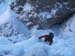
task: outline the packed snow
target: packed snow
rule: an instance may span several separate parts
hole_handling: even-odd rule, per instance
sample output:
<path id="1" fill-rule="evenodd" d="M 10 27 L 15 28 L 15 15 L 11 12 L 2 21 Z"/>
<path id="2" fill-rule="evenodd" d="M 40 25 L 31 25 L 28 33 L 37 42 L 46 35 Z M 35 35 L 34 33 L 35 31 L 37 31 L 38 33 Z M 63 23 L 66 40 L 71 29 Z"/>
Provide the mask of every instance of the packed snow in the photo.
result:
<path id="1" fill-rule="evenodd" d="M 30 30 L 19 20 L 15 17 L 17 15 L 11 11 L 9 5 L 6 5 L 7 6 L 7 10 L 6 8 L 4 9 L 1 10 L 0 8 L 0 52 L 0 56 L 75 56 L 75 52 L 74 54 L 75 50 L 75 24 L 74 26 L 75 22 L 75 15 L 73 15 L 70 19 L 72 20 L 68 20 L 68 22 L 63 24 L 61 27 L 57 26 L 54 27 L 54 28 L 46 30 L 37 30 L 35 26 L 32 30 Z M 43 41 L 38 38 L 39 37 L 43 35 L 50 33 L 48 32 L 52 32 L 56 35 L 55 36 L 53 40 L 53 44 L 51 46 L 47 43 Z M 32 9 L 29 4 L 26 4 L 25 7 L 26 9 L 24 10 L 26 10 L 30 11 L 28 10 Z M 50 13 L 42 13 L 39 15 L 43 15 L 43 18 L 46 14 L 48 18 L 52 16 L 47 15 Z M 8 4 L 10 4 L 10 2 L 8 0 L 4 0 L 9 2 L 5 2 Z M 55 13 L 55 10 L 53 10 L 52 13 Z M 0 7 L 3 7 L 4 5 L 0 5 Z M 3 10 L 5 11 L 3 12 L 1 12 Z M 65 26 L 66 24 L 66 28 Z"/>

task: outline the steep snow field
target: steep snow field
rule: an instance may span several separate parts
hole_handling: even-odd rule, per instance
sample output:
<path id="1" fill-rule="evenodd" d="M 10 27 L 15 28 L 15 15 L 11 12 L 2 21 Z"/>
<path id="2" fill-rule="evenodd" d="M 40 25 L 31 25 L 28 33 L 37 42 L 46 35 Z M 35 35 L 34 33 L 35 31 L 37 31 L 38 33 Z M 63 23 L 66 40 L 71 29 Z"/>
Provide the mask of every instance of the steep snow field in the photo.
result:
<path id="1" fill-rule="evenodd" d="M 6 22 L 7 21 L 8 21 L 10 15 L 9 2 L 10 0 L 5 1 L 7 0 L 3 1 L 0 5 L 0 9 L 1 7 L 0 12 L 0 25 Z"/>
<path id="2" fill-rule="evenodd" d="M 75 24 L 74 26 L 75 22 L 75 16 L 74 14 L 72 18 L 71 16 L 71 18 L 68 22 L 63 24 L 61 27 L 57 26 L 51 29 L 45 30 L 37 30 L 35 26 L 31 31 L 27 29 L 27 27 L 21 22 L 17 19 L 15 18 L 16 14 L 15 14 L 10 10 L 9 6 L 7 6 L 7 10 L 2 14 L 0 13 L 1 14 L 0 17 L 0 25 L 1 25 L 7 22 L 10 24 L 11 24 L 17 29 L 15 30 L 19 32 L 19 34 L 12 36 L 8 37 L 2 36 L 0 36 L 0 56 L 75 56 L 75 52 L 74 54 L 75 50 Z M 44 34 L 48 34 L 49 32 L 53 32 L 55 35 L 54 39 L 53 39 L 54 41 L 52 45 L 51 46 L 47 43 L 43 41 L 38 39 L 38 37 L 44 35 Z M 10 31 L 5 30 L 4 32 L 8 33 Z M 8 0 L 4 0 L 6 1 Z"/>
<path id="3" fill-rule="evenodd" d="M 0 55 L 7 56 L 74 56 L 75 55 L 74 51 L 75 53 L 75 44 L 74 46 L 75 42 L 75 35 L 74 31 L 72 32 L 69 31 L 69 29 L 71 26 L 70 27 L 67 23 L 67 26 L 64 30 L 63 32 L 62 30 L 64 29 L 62 28 L 61 33 L 57 36 L 55 36 L 54 41 L 54 43 L 50 46 L 46 43 L 38 39 L 39 36 L 44 34 L 48 34 L 48 32 L 54 32 L 51 30 L 40 30 L 32 29 L 35 30 L 30 32 L 32 32 L 31 36 L 33 36 L 28 40 L 23 40 L 20 42 L 14 44 L 10 42 L 7 38 L 3 37 L 0 38 L 0 49 L 1 47 L 0 51 Z M 74 16 L 70 19 L 74 20 L 75 16 Z M 73 22 L 70 24 L 74 26 L 74 24 L 71 24 L 75 22 L 71 21 Z M 15 38 L 12 39 L 15 40 Z M 69 28 L 67 28 L 68 26 Z M 16 35 L 15 37 L 17 37 Z M 22 37 L 21 35 L 20 37 Z"/>

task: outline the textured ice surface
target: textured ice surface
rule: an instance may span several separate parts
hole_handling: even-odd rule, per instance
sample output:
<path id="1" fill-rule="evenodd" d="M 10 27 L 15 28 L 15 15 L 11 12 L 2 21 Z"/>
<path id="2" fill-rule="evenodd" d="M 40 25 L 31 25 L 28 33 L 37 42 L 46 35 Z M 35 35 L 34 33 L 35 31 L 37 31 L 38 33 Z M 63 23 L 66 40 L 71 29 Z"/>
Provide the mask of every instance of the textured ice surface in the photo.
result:
<path id="1" fill-rule="evenodd" d="M 35 26 L 31 31 L 27 29 L 27 27 L 21 22 L 17 19 L 15 18 L 16 14 L 12 13 L 12 12 L 9 8 L 9 6 L 7 6 L 7 10 L 2 14 L 0 16 L 0 23 L 3 28 L 4 26 L 4 28 L 1 29 L 1 27 L 0 28 L 0 32 L 2 29 L 3 32 L 0 33 L 1 34 L 3 34 L 1 37 L 0 35 L 0 56 L 75 56 L 75 52 L 74 54 L 75 50 L 75 24 L 74 26 L 75 22 L 75 14 L 72 18 L 71 16 L 71 20 L 70 20 L 66 23 L 64 23 L 61 27 L 57 26 L 54 26 L 56 27 L 51 29 L 45 30 L 37 30 Z M 56 33 L 55 34 L 55 36 L 53 40 L 54 40 L 53 44 L 50 46 L 51 45 L 47 45 L 49 44 L 38 39 L 38 37 L 49 33 L 50 32 Z M 4 36 L 4 35 L 3 33 L 6 33 L 11 32 L 9 28 L 13 29 L 10 27 L 11 23 L 14 27 L 14 29 L 15 27 L 17 32 L 18 30 L 19 34 L 15 35 L 13 35 L 9 37 Z M 5 27 L 6 26 L 8 25 L 2 25 L 7 22 L 8 22 L 9 22 L 8 27 Z M 28 3 L 26 6 L 25 4 L 25 7 L 30 6 Z M 28 10 L 32 8 L 30 7 L 29 7 L 25 10 L 29 9 Z M 10 2 L 8 0 L 4 0 L 6 1 Z"/>

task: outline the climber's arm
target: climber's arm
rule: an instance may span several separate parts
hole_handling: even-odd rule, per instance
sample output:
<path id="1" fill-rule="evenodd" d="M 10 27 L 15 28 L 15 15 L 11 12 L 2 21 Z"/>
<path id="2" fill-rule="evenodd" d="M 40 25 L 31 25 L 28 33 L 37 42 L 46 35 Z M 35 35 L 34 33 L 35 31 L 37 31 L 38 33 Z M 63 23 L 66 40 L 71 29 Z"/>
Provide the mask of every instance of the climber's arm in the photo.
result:
<path id="1" fill-rule="evenodd" d="M 38 38 L 40 39 L 45 37 L 46 36 L 42 36 L 40 37 Z"/>

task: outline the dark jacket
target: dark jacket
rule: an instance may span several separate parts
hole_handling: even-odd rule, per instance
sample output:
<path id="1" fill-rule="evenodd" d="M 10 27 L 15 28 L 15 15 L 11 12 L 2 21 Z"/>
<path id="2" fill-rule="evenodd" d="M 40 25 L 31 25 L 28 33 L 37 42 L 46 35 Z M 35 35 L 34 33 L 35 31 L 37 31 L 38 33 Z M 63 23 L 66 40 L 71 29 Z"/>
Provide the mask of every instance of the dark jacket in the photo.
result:
<path id="1" fill-rule="evenodd" d="M 44 35 L 44 36 L 39 37 L 39 39 L 44 38 L 46 39 L 43 41 L 48 41 L 50 45 L 53 43 L 53 37 L 52 37 L 48 35 Z"/>

